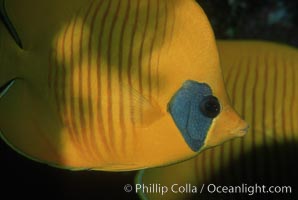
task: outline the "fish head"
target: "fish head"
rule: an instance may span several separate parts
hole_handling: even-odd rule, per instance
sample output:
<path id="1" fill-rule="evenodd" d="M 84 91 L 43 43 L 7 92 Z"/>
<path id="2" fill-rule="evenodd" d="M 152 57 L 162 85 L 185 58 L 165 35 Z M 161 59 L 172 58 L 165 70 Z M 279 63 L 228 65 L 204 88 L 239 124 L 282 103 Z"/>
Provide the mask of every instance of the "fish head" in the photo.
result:
<path id="1" fill-rule="evenodd" d="M 155 162 L 174 163 L 194 156 L 203 150 L 220 144 L 233 138 L 243 136 L 247 131 L 248 124 L 241 118 L 231 106 L 225 88 L 220 65 L 220 62 L 213 32 L 204 11 L 192 1 L 180 1 L 176 6 L 175 14 L 176 16 L 172 34 L 166 45 L 160 58 L 160 74 L 161 80 L 159 84 L 160 90 L 159 101 L 166 114 L 147 131 L 148 153 L 149 162 L 153 162 L 154 159 L 159 160 Z"/>

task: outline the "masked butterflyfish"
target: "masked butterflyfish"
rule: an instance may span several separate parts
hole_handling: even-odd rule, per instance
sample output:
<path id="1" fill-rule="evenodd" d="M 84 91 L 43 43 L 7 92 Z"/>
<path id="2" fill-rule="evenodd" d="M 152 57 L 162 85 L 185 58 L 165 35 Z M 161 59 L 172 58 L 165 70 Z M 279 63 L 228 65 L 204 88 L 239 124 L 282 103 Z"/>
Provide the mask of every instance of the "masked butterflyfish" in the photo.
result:
<path id="1" fill-rule="evenodd" d="M 289 46 L 270 42 L 258 41 L 219 41 L 218 46 L 221 64 L 228 94 L 230 95 L 232 104 L 250 125 L 248 133 L 242 138 L 231 140 L 220 146 L 204 151 L 193 159 L 171 166 L 144 170 L 140 172 L 136 181 L 147 186 L 152 186 L 156 183 L 160 186 L 167 186 L 169 191 L 162 195 L 161 192 L 151 193 L 141 189 L 139 193 L 145 199 L 220 199 L 223 195 L 221 186 L 225 186 L 230 192 L 225 194 L 235 198 L 253 195 L 256 199 L 259 195 L 259 188 L 265 186 L 267 191 L 269 186 L 276 185 L 291 186 L 279 194 L 286 195 L 292 195 L 293 187 L 297 182 L 298 124 L 298 89 L 297 85 L 298 71 L 298 50 Z M 174 193 L 169 190 L 173 186 Z M 263 192 L 260 199 L 264 199 Z M 215 186 L 219 192 L 214 191 Z M 251 188 L 256 188 L 253 192 Z M 176 192 L 180 188 L 180 192 Z M 275 196 L 278 194 L 270 194 Z"/>
<path id="2" fill-rule="evenodd" d="M 201 8 L 193 0 L 110 0 L 70 0 L 60 1 L 56 0 L 46 1 L 29 0 L 25 1 L 1 0 L 0 49 L 1 54 L 0 71 L 1 96 L 0 101 L 0 121 L 1 137 L 13 148 L 20 153 L 34 160 L 55 166 L 70 169 L 89 169 L 113 171 L 131 170 L 165 165 L 191 158 L 204 149 L 245 134 L 247 125 L 231 107 L 226 94 L 221 72 L 217 49 L 213 33 L 207 18 Z"/>

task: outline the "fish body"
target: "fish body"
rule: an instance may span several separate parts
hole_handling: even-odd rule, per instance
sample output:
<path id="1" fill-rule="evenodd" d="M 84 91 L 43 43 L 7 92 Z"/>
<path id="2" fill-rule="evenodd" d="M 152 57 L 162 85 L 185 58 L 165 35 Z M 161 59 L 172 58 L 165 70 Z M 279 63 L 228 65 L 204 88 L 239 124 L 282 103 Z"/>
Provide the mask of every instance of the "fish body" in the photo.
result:
<path id="1" fill-rule="evenodd" d="M 232 104 L 239 113 L 250 125 L 247 136 L 229 141 L 220 146 L 205 151 L 193 159 L 188 161 L 167 167 L 146 170 L 139 175 L 139 181 L 146 185 L 156 183 L 170 188 L 173 183 L 183 186 L 189 184 L 200 189 L 203 184 L 207 187 L 210 183 L 219 186 L 238 186 L 243 188 L 241 195 L 248 195 L 243 191 L 249 186 L 253 186 L 257 183 L 260 187 L 264 184 L 267 188 L 272 185 L 289 185 L 293 187 L 296 183 L 297 177 L 296 171 L 298 164 L 296 159 L 298 151 L 297 147 L 298 139 L 298 89 L 297 85 L 298 69 L 298 49 L 289 46 L 265 41 L 218 41 L 217 43 L 224 77 L 228 93 L 231 99 Z M 205 189 L 203 194 L 189 192 L 177 194 L 169 192 L 162 197 L 169 199 L 190 199 L 190 197 L 206 199 L 218 199 L 222 194 L 209 193 Z M 160 193 L 151 194 L 146 193 L 150 200 L 160 197 Z M 234 193 L 230 195 L 236 196 L 238 194 Z"/>
<path id="2" fill-rule="evenodd" d="M 34 160 L 55 166 L 70 169 L 94 169 L 112 171 L 131 170 L 164 165 L 191 158 L 204 149 L 221 143 L 226 140 L 244 135 L 247 125 L 230 106 L 225 91 L 214 36 L 207 18 L 201 8 L 193 1 L 176 0 L 172 1 L 150 0 L 125 1 L 119 0 L 107 1 L 103 0 L 85 1 L 78 0 L 61 2 L 57 0 L 44 2 L 33 0 L 21 2 L 15 0 L 5 1 L 1 0 L 1 9 L 0 50 L 2 57 L 0 64 L 0 86 L 2 86 L 0 104 L 0 126 L 2 138 L 12 147 L 20 153 Z M 199 105 L 200 109 L 194 112 L 190 109 Z M 208 123 L 200 123 L 203 118 L 208 118 Z M 186 104 L 181 95 L 187 93 Z M 181 115 L 177 110 L 186 110 Z M 201 113 L 209 113 L 209 117 Z"/>

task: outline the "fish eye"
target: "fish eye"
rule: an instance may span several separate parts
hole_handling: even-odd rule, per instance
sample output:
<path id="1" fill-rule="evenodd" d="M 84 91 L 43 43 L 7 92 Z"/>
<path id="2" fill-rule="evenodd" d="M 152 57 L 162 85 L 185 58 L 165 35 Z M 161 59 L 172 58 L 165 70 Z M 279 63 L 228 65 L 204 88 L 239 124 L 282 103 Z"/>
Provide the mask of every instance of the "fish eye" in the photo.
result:
<path id="1" fill-rule="evenodd" d="M 200 104 L 200 109 L 203 115 L 204 115 L 209 118 L 215 118 L 220 112 L 220 104 L 217 98 L 211 95 L 204 97 Z"/>

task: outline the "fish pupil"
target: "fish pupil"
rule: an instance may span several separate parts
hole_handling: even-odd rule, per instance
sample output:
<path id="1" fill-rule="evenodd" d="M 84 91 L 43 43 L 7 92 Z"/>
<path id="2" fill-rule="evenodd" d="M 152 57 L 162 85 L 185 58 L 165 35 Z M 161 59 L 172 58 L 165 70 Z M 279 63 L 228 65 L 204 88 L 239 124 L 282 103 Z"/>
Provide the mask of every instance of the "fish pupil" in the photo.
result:
<path id="1" fill-rule="evenodd" d="M 211 118 L 215 118 L 220 112 L 220 104 L 217 98 L 211 95 L 209 96 L 203 97 L 205 98 L 201 101 L 200 108 L 201 111 L 206 117 Z"/>

